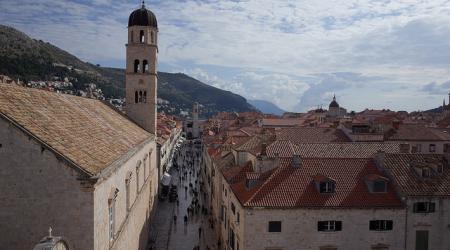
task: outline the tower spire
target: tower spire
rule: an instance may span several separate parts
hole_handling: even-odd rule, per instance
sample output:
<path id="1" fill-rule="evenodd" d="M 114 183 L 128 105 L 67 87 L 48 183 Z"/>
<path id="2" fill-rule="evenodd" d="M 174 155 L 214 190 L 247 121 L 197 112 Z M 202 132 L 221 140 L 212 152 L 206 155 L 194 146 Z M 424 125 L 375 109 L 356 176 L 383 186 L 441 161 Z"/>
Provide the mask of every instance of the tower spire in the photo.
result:
<path id="1" fill-rule="evenodd" d="M 145 0 L 142 0 L 142 8 L 145 8 Z"/>
<path id="2" fill-rule="evenodd" d="M 334 92 L 333 101 L 336 101 L 335 93 Z"/>

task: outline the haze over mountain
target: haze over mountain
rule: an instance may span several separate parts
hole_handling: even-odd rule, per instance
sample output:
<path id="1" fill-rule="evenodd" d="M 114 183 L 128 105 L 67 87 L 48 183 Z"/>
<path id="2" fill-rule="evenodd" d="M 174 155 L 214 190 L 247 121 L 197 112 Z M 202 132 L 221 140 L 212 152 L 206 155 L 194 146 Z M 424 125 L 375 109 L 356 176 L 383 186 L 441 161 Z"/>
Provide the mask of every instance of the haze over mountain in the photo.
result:
<path id="1" fill-rule="evenodd" d="M 282 115 L 285 111 L 280 108 L 276 105 L 269 101 L 263 100 L 248 100 L 248 102 L 262 112 L 266 114 Z"/>
<path id="2" fill-rule="evenodd" d="M 108 68 L 82 61 L 69 53 L 47 42 L 30 38 L 25 34 L 11 27 L 0 25 L 0 73 L 26 81 L 33 80 L 50 80 L 56 77 L 62 78 L 67 77 L 72 77 L 78 80 L 73 82 L 75 90 L 82 89 L 87 83 L 95 83 L 100 87 L 107 98 L 120 98 L 124 97 L 125 74 L 124 69 Z M 242 97 L 229 91 L 225 91 L 201 82 L 182 73 L 171 73 L 159 72 L 158 98 L 170 101 L 169 108 L 163 111 L 177 115 L 181 110 L 190 110 L 194 102 L 202 104 L 202 116 L 208 117 L 219 111 L 229 111 L 242 112 L 256 109 Z"/>

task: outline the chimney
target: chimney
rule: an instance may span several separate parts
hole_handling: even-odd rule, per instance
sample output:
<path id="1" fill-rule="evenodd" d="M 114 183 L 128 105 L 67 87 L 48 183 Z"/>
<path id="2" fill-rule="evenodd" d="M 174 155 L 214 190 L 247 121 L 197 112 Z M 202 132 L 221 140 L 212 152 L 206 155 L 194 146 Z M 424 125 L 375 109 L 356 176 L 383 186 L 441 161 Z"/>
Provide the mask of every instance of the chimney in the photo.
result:
<path id="1" fill-rule="evenodd" d="M 396 120 L 395 119 L 392 123 L 393 128 L 396 130 L 398 130 L 400 126 L 400 121 Z"/>
<path id="2" fill-rule="evenodd" d="M 379 150 L 378 150 L 375 156 L 375 160 L 377 165 L 382 165 L 384 163 L 385 155 L 385 151 Z"/>
<path id="3" fill-rule="evenodd" d="M 399 149 L 400 153 L 410 153 L 410 145 L 407 143 L 402 143 L 399 145 Z"/>
<path id="4" fill-rule="evenodd" d="M 293 155 L 292 162 L 293 167 L 294 167 L 298 168 L 302 166 L 302 162 L 300 156 L 301 155 Z"/>

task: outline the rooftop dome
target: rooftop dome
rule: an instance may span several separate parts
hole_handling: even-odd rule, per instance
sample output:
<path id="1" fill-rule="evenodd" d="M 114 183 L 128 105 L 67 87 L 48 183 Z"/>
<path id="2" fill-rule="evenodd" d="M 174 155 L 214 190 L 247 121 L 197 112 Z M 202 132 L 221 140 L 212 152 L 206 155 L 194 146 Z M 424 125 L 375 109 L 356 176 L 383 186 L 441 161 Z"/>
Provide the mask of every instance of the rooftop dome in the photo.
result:
<path id="1" fill-rule="evenodd" d="M 156 17 L 153 12 L 147 9 L 143 3 L 141 8 L 136 10 L 131 13 L 129 18 L 128 27 L 135 26 L 148 26 L 152 27 L 157 28 L 157 21 Z"/>
<path id="2" fill-rule="evenodd" d="M 333 108 L 331 107 L 335 108 L 339 108 L 339 105 L 336 101 L 336 97 L 334 96 L 332 101 L 329 105 L 329 108 Z"/>

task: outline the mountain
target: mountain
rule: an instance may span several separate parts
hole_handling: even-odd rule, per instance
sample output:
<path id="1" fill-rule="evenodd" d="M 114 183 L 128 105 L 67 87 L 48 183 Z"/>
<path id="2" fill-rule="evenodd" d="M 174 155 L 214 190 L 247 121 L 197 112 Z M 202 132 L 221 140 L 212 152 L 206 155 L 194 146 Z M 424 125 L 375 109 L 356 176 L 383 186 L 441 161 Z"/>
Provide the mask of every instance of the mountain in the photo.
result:
<path id="1" fill-rule="evenodd" d="M 262 112 L 266 114 L 282 115 L 285 111 L 281 109 L 276 105 L 268 101 L 262 100 L 248 100 L 248 102 Z"/>
<path id="2" fill-rule="evenodd" d="M 125 91 L 125 69 L 107 68 L 82 61 L 69 53 L 47 42 L 30 38 L 25 34 L 11 27 L 0 25 L 0 73 L 27 82 L 31 80 L 41 80 L 48 81 L 57 78 L 62 79 L 67 78 L 72 80 L 74 90 L 82 90 L 90 83 L 95 83 L 102 91 L 106 98 L 123 98 Z M 168 104 L 160 107 L 160 111 L 177 115 L 181 112 L 191 110 L 195 101 L 202 105 L 202 116 L 209 117 L 220 111 L 241 112 L 256 110 L 245 98 L 231 92 L 222 90 L 203 83 L 182 73 L 170 73 L 158 72 L 158 98 L 164 99 Z"/>
<path id="3" fill-rule="evenodd" d="M 441 105 L 440 107 L 424 111 L 426 113 L 439 113 L 443 112 L 443 108 Z"/>

